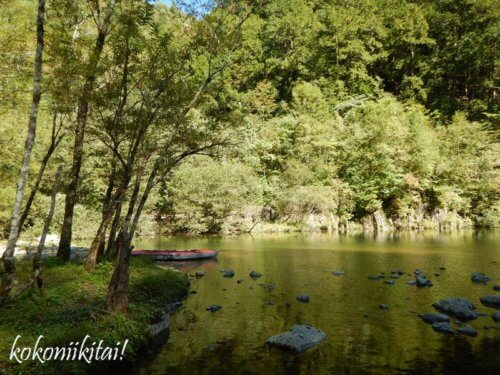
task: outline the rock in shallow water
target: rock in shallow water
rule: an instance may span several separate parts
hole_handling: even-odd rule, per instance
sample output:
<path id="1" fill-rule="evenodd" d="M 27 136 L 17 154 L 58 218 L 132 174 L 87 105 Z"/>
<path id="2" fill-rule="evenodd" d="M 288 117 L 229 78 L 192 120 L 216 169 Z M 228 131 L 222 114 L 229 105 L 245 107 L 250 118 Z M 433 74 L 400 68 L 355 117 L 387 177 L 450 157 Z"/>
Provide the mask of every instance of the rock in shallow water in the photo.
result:
<path id="1" fill-rule="evenodd" d="M 263 276 L 262 275 L 260 272 L 259 272 L 252 270 L 249 274 L 249 276 L 253 279 L 257 279 Z"/>
<path id="2" fill-rule="evenodd" d="M 406 284 L 412 286 L 416 285 L 416 281 L 410 280 L 411 281 L 407 281 Z"/>
<path id="3" fill-rule="evenodd" d="M 493 290 L 498 291 L 500 291 L 500 285 L 494 285 Z"/>
<path id="4" fill-rule="evenodd" d="M 215 312 L 221 309 L 222 307 L 219 305 L 212 305 L 208 307 L 207 306 L 206 310 L 211 312 Z"/>
<path id="5" fill-rule="evenodd" d="M 432 327 L 435 331 L 444 333 L 449 334 L 454 334 L 457 332 L 453 329 L 452 329 L 448 322 L 436 322 L 432 324 Z"/>
<path id="6" fill-rule="evenodd" d="M 496 313 L 492 314 L 492 319 L 496 322 L 500 322 L 500 313 Z"/>
<path id="7" fill-rule="evenodd" d="M 474 311 L 476 307 L 469 301 L 464 298 L 448 298 L 433 304 L 434 307 L 442 312 L 447 314 L 452 315 L 460 319 L 476 319 L 478 314 Z"/>
<path id="8" fill-rule="evenodd" d="M 367 279 L 374 280 L 380 280 L 381 277 L 378 275 L 372 275 L 367 277 L 369 278 Z"/>
<path id="9" fill-rule="evenodd" d="M 195 276 L 197 277 L 201 277 L 205 276 L 205 273 L 202 271 L 196 271 Z"/>
<path id="10" fill-rule="evenodd" d="M 489 307 L 498 308 L 500 308 L 500 295 L 488 295 L 490 296 L 485 296 L 480 298 L 481 303 Z"/>
<path id="11" fill-rule="evenodd" d="M 222 273 L 223 277 L 231 278 L 234 277 L 235 273 L 233 270 L 229 269 L 224 269 L 220 271 Z"/>
<path id="12" fill-rule="evenodd" d="M 305 324 L 303 325 L 294 325 L 290 331 L 270 337 L 266 341 L 267 344 L 288 350 L 298 353 L 302 352 L 318 344 L 326 338 L 326 334 L 322 331 L 310 325 Z"/>
<path id="13" fill-rule="evenodd" d="M 438 322 L 449 322 L 449 318 L 447 315 L 439 313 L 430 313 L 426 314 L 419 314 L 418 316 L 425 322 L 431 324 Z"/>
<path id="14" fill-rule="evenodd" d="M 346 272 L 342 271 L 332 271 L 332 274 L 336 276 L 341 276 L 346 274 Z"/>
<path id="15" fill-rule="evenodd" d="M 389 309 L 389 305 L 385 304 L 379 304 L 379 308 L 383 310 L 385 310 Z"/>
<path id="16" fill-rule="evenodd" d="M 395 281 L 391 279 L 392 280 L 386 280 L 384 283 L 388 285 L 394 285 L 395 283 Z"/>
<path id="17" fill-rule="evenodd" d="M 309 296 L 304 294 L 303 294 L 296 296 L 297 301 L 305 303 L 308 303 L 309 301 Z"/>
<path id="18" fill-rule="evenodd" d="M 457 329 L 457 331 L 458 333 L 473 337 L 476 337 L 478 333 L 477 334 L 477 330 L 470 326 L 464 326 Z"/>
<path id="19" fill-rule="evenodd" d="M 416 281 L 416 285 L 419 287 L 427 287 L 430 282 L 426 277 L 420 274 L 419 274 L 415 276 Z"/>
<path id="20" fill-rule="evenodd" d="M 474 272 L 471 276 L 471 281 L 477 283 L 481 283 L 486 284 L 489 280 L 490 282 L 491 278 L 482 273 L 478 272 Z"/>

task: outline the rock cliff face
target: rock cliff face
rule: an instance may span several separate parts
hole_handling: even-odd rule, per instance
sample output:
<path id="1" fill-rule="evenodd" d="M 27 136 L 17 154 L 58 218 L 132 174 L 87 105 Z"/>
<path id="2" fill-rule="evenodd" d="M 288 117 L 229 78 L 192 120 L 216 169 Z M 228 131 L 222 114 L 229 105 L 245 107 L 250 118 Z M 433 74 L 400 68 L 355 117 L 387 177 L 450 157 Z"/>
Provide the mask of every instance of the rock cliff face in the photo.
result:
<path id="1" fill-rule="evenodd" d="M 370 233 L 380 233 L 401 230 L 418 230 L 429 229 L 445 231 L 454 231 L 473 227 L 475 223 L 469 218 L 465 218 L 454 212 L 443 209 L 437 209 L 429 214 L 422 206 L 408 210 L 405 214 L 397 216 L 391 215 L 380 209 L 357 220 L 348 220 L 332 213 L 317 213 L 293 214 L 283 217 L 278 216 L 272 208 L 266 207 L 262 208 L 254 207 L 246 212 L 232 212 L 223 220 L 220 233 L 225 234 L 269 232 L 314 232 L 345 233 L 355 231 L 362 231 Z M 163 230 L 168 232 L 168 227 Z"/>

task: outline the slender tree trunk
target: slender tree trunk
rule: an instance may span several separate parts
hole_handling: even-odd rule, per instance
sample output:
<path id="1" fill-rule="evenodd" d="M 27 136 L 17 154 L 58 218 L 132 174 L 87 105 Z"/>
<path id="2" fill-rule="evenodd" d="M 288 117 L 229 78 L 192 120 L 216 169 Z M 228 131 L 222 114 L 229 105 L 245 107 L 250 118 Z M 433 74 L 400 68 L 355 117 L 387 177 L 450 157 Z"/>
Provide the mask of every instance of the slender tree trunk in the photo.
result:
<path id="1" fill-rule="evenodd" d="M 69 261 L 71 251 L 72 229 L 74 209 L 77 198 L 77 190 L 83 158 L 83 150 L 86 126 L 88 115 L 90 98 L 93 91 L 97 73 L 97 68 L 104 45 L 108 30 L 109 24 L 109 18 L 104 28 L 100 28 L 91 60 L 88 74 L 79 101 L 77 113 L 75 136 L 73 150 L 73 159 L 71 173 L 71 180 L 66 193 L 65 207 L 64 216 L 57 256 L 64 261 Z"/>
<path id="2" fill-rule="evenodd" d="M 115 193 L 112 198 L 112 206 L 107 207 L 102 219 L 96 235 L 89 249 L 88 257 L 85 259 L 84 266 L 87 271 L 89 271 L 95 267 L 97 261 L 98 253 L 100 246 L 102 240 L 112 219 L 113 219 L 117 204 L 119 202 L 123 199 L 127 190 L 128 185 L 131 179 L 131 175 L 127 168 L 124 174 L 122 181 L 120 185 Z"/>
<path id="3" fill-rule="evenodd" d="M 51 197 L 51 202 L 49 212 L 47 216 L 40 241 L 37 250 L 36 254 L 33 260 L 33 277 L 36 281 L 38 288 L 42 291 L 43 282 L 41 260 L 41 256 L 43 251 L 45 247 L 45 243 L 46 237 L 50 229 L 51 224 L 55 209 L 56 199 L 63 168 L 62 165 L 58 167 L 55 177 Z"/>
<path id="4" fill-rule="evenodd" d="M 28 215 L 42 179 L 46 168 L 51 157 L 61 141 L 63 137 L 60 136 L 56 138 L 53 138 L 49 147 L 42 161 L 34 184 L 29 195 L 25 205 L 20 219 L 19 230 L 22 231 L 23 226 Z"/>
<path id="5" fill-rule="evenodd" d="M 45 0 L 39 0 L 38 4 L 37 25 L 37 45 L 35 59 L 35 64 L 33 86 L 33 95 L 31 111 L 28 127 L 28 133 L 25 144 L 23 158 L 19 177 L 17 185 L 16 194 L 11 218 L 9 234 L 7 247 L 2 257 L 4 266 L 4 276 L 0 288 L 0 303 L 5 302 L 15 282 L 15 271 L 16 273 L 14 254 L 16 244 L 18 239 L 20 227 L 20 216 L 25 186 L 27 179 L 32 150 L 36 135 L 36 129 L 38 110 L 42 92 L 41 88 L 44 35 Z"/>
<path id="6" fill-rule="evenodd" d="M 115 256 L 117 253 L 116 244 L 118 227 L 119 227 L 121 217 L 122 203 L 118 202 L 109 236 L 108 242 L 105 253 L 105 256 L 109 259 L 115 258 Z"/>
<path id="7" fill-rule="evenodd" d="M 113 159 L 111 169 L 111 173 L 109 177 L 108 185 L 103 203 L 102 214 L 102 219 L 104 221 L 107 210 L 113 206 L 112 197 L 115 183 L 116 171 L 116 166 L 115 159 Z M 98 249 L 98 258 L 104 254 L 106 243 L 106 232 L 103 232 L 100 238 L 100 241 Z"/>
<path id="8" fill-rule="evenodd" d="M 36 284 L 39 289 L 41 294 L 43 294 L 43 279 L 41 259 L 42 253 L 45 247 L 45 243 L 46 237 L 49 231 L 55 209 L 56 199 L 63 167 L 61 164 L 58 168 L 56 173 L 52 190 L 50 208 L 44 224 L 44 226 L 38 247 L 35 255 L 33 259 L 33 266 L 32 277 L 29 283 L 19 290 L 14 297 L 14 299 L 18 297 L 25 291 L 35 284 Z"/>

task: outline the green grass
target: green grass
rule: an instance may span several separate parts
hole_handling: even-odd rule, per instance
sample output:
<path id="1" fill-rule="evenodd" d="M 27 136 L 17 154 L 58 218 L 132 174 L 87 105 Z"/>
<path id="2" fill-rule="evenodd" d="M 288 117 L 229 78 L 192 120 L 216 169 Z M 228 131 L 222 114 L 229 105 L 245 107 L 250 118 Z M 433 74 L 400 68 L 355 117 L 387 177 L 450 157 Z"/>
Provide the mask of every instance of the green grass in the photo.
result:
<path id="1" fill-rule="evenodd" d="M 130 267 L 130 306 L 128 315 L 108 313 L 104 311 L 107 288 L 114 265 L 110 262 L 101 263 L 91 272 L 85 272 L 82 265 L 71 263 L 62 265 L 55 259 L 44 261 L 44 293 L 42 297 L 35 288 L 25 294 L 11 306 L 7 308 L 0 308 L 0 373 L 85 373 L 88 369 L 83 362 L 73 362 L 51 361 L 42 365 L 31 361 L 20 364 L 8 361 L 12 343 L 17 335 L 21 335 L 20 346 L 33 346 L 39 335 L 45 336 L 41 346 L 66 346 L 73 341 L 80 341 L 89 334 L 93 341 L 103 340 L 107 346 L 114 346 L 118 341 L 129 340 L 125 357 L 127 361 L 133 361 L 137 351 L 147 343 L 149 323 L 160 314 L 165 304 L 180 300 L 186 295 L 189 285 L 188 280 L 180 273 L 155 267 L 153 263 L 145 259 L 132 259 Z M 30 276 L 31 262 L 21 260 L 18 264 L 18 285 L 24 285 Z M 107 363 L 99 362 L 101 366 Z"/>

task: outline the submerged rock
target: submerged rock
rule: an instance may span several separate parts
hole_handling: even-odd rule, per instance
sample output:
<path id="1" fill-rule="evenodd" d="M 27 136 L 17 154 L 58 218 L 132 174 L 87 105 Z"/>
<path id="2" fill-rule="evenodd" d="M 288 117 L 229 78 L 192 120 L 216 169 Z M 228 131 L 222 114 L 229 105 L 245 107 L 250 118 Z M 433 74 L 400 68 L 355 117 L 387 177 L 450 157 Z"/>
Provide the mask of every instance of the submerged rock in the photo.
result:
<path id="1" fill-rule="evenodd" d="M 420 274 L 419 274 L 415 276 L 416 281 L 416 285 L 419 287 L 427 287 L 430 282 L 426 277 Z"/>
<path id="2" fill-rule="evenodd" d="M 419 314 L 418 316 L 425 322 L 431 324 L 438 322 L 449 322 L 449 318 L 447 315 L 439 313 L 430 313 L 426 314 Z"/>
<path id="3" fill-rule="evenodd" d="M 408 281 L 407 280 L 406 284 L 412 286 L 416 285 L 416 281 L 412 280 Z"/>
<path id="4" fill-rule="evenodd" d="M 457 331 L 458 333 L 473 337 L 476 337 L 477 335 L 478 334 L 476 329 L 470 326 L 466 325 L 457 329 Z"/>
<path id="5" fill-rule="evenodd" d="M 390 276 L 392 279 L 399 279 L 400 277 L 400 275 L 396 274 L 394 274 Z"/>
<path id="6" fill-rule="evenodd" d="M 342 271 L 332 271 L 332 274 L 336 276 L 341 276 L 346 274 L 346 272 Z"/>
<path id="7" fill-rule="evenodd" d="M 196 271 L 195 276 L 197 277 L 201 277 L 205 276 L 205 273 L 202 271 Z"/>
<path id="8" fill-rule="evenodd" d="M 262 288 L 268 292 L 271 292 L 275 290 L 276 286 L 274 283 L 266 282 L 267 283 L 263 283 L 259 284 Z M 251 287 L 252 289 L 254 288 L 252 287 Z"/>
<path id="9" fill-rule="evenodd" d="M 379 308 L 383 310 L 385 310 L 389 309 L 389 305 L 385 304 L 379 304 Z"/>
<path id="10" fill-rule="evenodd" d="M 374 280 L 380 280 L 381 276 L 379 275 L 371 275 L 367 277 L 369 278 L 367 279 Z"/>
<path id="11" fill-rule="evenodd" d="M 496 322 L 500 322 L 500 313 L 496 313 L 492 314 L 492 319 Z"/>
<path id="12" fill-rule="evenodd" d="M 432 324 L 432 327 L 435 331 L 444 333 L 449 334 L 454 334 L 457 332 L 453 329 L 452 329 L 448 322 L 436 322 Z"/>
<path id="13" fill-rule="evenodd" d="M 303 294 L 296 296 L 296 300 L 300 302 L 307 303 L 309 302 L 309 296 L 304 294 Z"/>
<path id="14" fill-rule="evenodd" d="M 481 303 L 485 305 L 486 306 L 496 308 L 500 308 L 500 295 L 490 295 L 488 296 L 484 296 L 480 298 Z"/>
<path id="15" fill-rule="evenodd" d="M 257 279 L 263 276 L 262 275 L 260 272 L 259 272 L 252 270 L 249 274 L 249 276 L 253 279 Z"/>
<path id="16" fill-rule="evenodd" d="M 233 270 L 229 269 L 224 269 L 220 271 L 222 273 L 223 277 L 231 278 L 234 277 L 235 273 Z"/>
<path id="17" fill-rule="evenodd" d="M 446 270 L 446 269 L 443 265 L 442 267 L 441 265 L 440 270 Z"/>
<path id="18" fill-rule="evenodd" d="M 402 269 L 399 269 L 395 270 L 391 270 L 391 274 L 396 275 L 400 275 L 400 276 L 405 274 L 405 271 L 401 270 Z"/>
<path id="19" fill-rule="evenodd" d="M 433 304 L 434 307 L 442 312 L 447 314 L 452 315 L 460 319 L 476 319 L 478 314 L 474 311 L 476 308 L 471 302 L 464 298 L 448 298 Z"/>
<path id="20" fill-rule="evenodd" d="M 486 284 L 489 280 L 490 282 L 491 278 L 482 273 L 478 272 L 474 272 L 471 276 L 471 281 L 477 283 L 481 283 Z"/>
<path id="21" fill-rule="evenodd" d="M 222 307 L 219 305 L 212 305 L 208 307 L 207 306 L 206 310 L 211 312 L 215 312 L 221 309 Z"/>
<path id="22" fill-rule="evenodd" d="M 493 288 L 493 290 L 498 291 L 500 291 L 500 285 L 494 285 Z"/>
<path id="23" fill-rule="evenodd" d="M 322 331 L 310 325 L 305 324 L 301 325 L 294 325 L 290 331 L 280 334 L 272 336 L 266 340 L 267 344 L 298 353 L 302 352 L 318 344 L 326 338 L 326 334 Z"/>
<path id="24" fill-rule="evenodd" d="M 395 281 L 391 279 L 392 280 L 388 280 L 384 281 L 385 284 L 390 285 L 394 285 L 395 283 Z"/>

